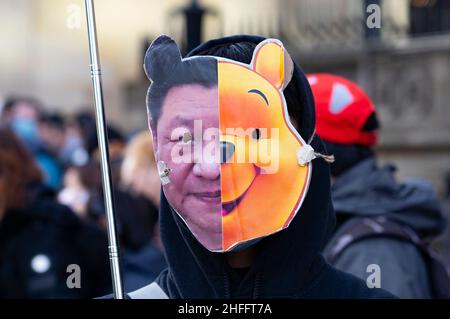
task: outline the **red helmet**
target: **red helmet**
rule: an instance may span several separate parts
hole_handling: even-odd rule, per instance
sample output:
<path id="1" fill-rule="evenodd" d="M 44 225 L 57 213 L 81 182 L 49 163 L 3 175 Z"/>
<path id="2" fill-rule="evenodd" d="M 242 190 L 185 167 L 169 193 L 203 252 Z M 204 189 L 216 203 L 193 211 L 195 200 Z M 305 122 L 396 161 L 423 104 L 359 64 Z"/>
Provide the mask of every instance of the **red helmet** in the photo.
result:
<path id="1" fill-rule="evenodd" d="M 373 146 L 377 141 L 377 135 L 375 130 L 365 130 L 364 128 L 368 120 L 371 116 L 375 116 L 375 111 L 374 104 L 364 91 L 356 84 L 342 77 L 329 74 L 310 74 L 307 77 L 313 92 L 316 110 L 316 132 L 322 139 L 331 142 L 343 144 L 358 144 L 368 146 Z"/>

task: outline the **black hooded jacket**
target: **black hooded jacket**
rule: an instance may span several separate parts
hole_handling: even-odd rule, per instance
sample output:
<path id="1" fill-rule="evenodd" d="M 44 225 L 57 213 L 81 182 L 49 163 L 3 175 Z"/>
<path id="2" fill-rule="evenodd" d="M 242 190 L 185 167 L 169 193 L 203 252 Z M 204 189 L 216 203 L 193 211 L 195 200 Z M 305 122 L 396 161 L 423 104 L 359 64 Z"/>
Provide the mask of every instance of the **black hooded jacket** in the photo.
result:
<path id="1" fill-rule="evenodd" d="M 110 273 L 108 262 L 106 234 L 95 227 L 85 223 L 81 220 L 67 207 L 56 202 L 54 198 L 55 194 L 52 190 L 40 183 L 34 183 L 27 188 L 27 204 L 21 209 L 8 210 L 0 223 L 0 299 L 19 298 L 91 298 L 109 292 L 111 288 Z M 69 288 L 67 282 L 70 275 L 75 274 L 75 270 L 67 267 L 74 264 L 79 266 L 80 288 Z"/>
<path id="2" fill-rule="evenodd" d="M 387 298 L 392 298 L 390 294 L 380 289 L 369 289 L 364 281 L 335 269 L 326 263 L 319 252 L 327 242 L 335 224 L 335 216 L 331 201 L 329 165 L 322 160 L 316 159 L 312 164 L 312 176 L 309 191 L 299 212 L 287 229 L 265 238 L 258 243 L 258 253 L 250 268 L 244 274 L 231 268 L 222 253 L 213 253 L 204 248 L 193 236 L 179 217 L 172 209 L 163 193 L 161 193 L 160 220 L 161 235 L 168 264 L 168 268 L 161 273 L 156 282 L 169 298 Z M 306 142 L 313 136 L 315 125 L 314 103 L 308 82 L 299 67 L 295 66 L 293 81 L 299 93 L 302 104 L 297 108 L 300 112 L 300 133 Z M 228 43 L 245 42 L 259 43 L 265 38 L 253 36 L 235 36 L 210 41 L 193 50 L 188 56 L 196 55 L 207 47 Z M 315 136 L 311 144 L 316 151 L 324 152 L 323 143 Z"/>

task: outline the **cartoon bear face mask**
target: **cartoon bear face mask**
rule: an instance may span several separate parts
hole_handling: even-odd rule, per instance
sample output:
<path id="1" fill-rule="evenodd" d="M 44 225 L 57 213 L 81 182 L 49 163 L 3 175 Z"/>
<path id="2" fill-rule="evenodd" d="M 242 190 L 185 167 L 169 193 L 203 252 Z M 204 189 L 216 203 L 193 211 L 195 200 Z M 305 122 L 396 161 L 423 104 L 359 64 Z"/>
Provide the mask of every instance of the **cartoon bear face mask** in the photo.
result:
<path id="1" fill-rule="evenodd" d="M 255 48 L 251 64 L 247 65 L 228 59 L 206 56 L 182 59 L 176 43 L 167 36 L 160 36 L 151 44 L 146 53 L 144 67 L 147 75 L 152 82 L 148 91 L 147 100 L 149 123 L 154 141 L 154 149 L 164 193 L 169 203 L 199 242 L 210 251 L 222 252 L 245 247 L 261 238 L 287 228 L 299 210 L 307 192 L 312 168 L 310 161 L 314 156 L 310 148 L 290 123 L 283 90 L 292 78 L 293 63 L 280 41 L 272 39 L 265 40 Z"/>

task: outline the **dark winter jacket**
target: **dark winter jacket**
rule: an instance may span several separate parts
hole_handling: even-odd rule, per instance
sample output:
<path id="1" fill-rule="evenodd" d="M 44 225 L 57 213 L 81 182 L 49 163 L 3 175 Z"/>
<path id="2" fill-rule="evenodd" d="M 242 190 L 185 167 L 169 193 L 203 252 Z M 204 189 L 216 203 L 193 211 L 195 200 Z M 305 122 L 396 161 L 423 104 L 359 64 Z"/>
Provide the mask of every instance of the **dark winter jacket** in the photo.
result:
<path id="1" fill-rule="evenodd" d="M 354 217 L 368 217 L 383 216 L 412 230 L 424 240 L 430 241 L 442 232 L 445 226 L 445 221 L 441 213 L 438 200 L 429 183 L 421 180 L 411 180 L 402 184 L 397 182 L 394 175 L 395 169 L 391 164 L 381 167 L 377 165 L 375 158 L 371 157 L 359 163 L 338 177 L 332 187 L 332 196 L 339 226 Z M 379 265 L 381 272 L 381 287 L 402 298 L 431 298 L 431 292 L 428 269 L 425 261 L 419 250 L 413 243 L 387 237 L 378 236 L 350 244 L 337 258 L 333 264 L 337 268 L 363 278 L 368 277 L 367 266 L 371 264 Z M 325 251 L 326 255 L 333 244 L 334 240 L 327 247 Z"/>
<path id="2" fill-rule="evenodd" d="M 27 203 L 23 209 L 7 211 L 0 223 L 0 299 L 5 298 L 91 298 L 111 291 L 110 271 L 108 263 L 107 244 L 106 235 L 95 227 L 85 224 L 67 207 L 56 203 L 53 192 L 42 185 L 36 184 L 29 188 Z M 69 288 L 67 282 L 71 285 L 77 285 L 77 279 L 68 277 L 78 271 L 68 265 L 75 265 L 79 266 L 80 287 Z"/>

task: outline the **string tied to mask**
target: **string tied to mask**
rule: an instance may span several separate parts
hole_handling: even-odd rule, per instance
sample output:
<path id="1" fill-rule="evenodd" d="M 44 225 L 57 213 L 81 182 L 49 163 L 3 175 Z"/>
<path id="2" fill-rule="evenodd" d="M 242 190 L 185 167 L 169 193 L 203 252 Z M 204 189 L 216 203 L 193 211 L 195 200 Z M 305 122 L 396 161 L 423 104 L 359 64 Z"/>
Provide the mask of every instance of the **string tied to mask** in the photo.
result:
<path id="1" fill-rule="evenodd" d="M 306 166 L 308 163 L 317 158 L 321 158 L 327 162 L 328 163 L 332 163 L 336 160 L 333 154 L 328 155 L 317 152 L 314 149 L 310 144 L 305 144 L 298 148 L 296 153 L 297 161 L 300 166 Z M 313 135 L 309 142 L 311 142 L 314 136 L 314 133 Z"/>

